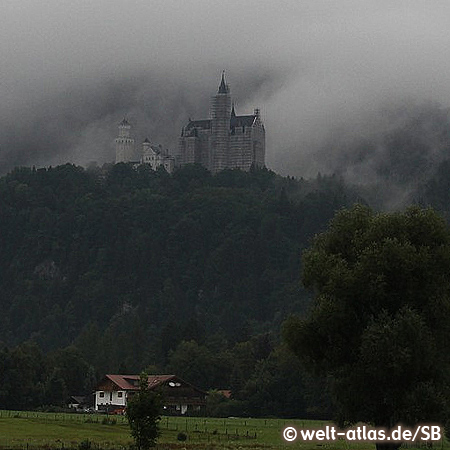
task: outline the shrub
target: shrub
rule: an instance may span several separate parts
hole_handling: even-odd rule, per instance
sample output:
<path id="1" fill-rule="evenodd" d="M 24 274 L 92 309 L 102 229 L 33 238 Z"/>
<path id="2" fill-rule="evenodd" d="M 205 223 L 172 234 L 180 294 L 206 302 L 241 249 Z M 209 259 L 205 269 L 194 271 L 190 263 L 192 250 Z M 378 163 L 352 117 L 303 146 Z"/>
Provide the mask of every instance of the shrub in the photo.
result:
<path id="1" fill-rule="evenodd" d="M 90 450 L 91 448 L 92 443 L 87 439 L 82 441 L 81 441 L 78 446 L 78 450 Z"/>
<path id="2" fill-rule="evenodd" d="M 187 435 L 185 433 L 181 432 L 179 432 L 177 436 L 177 440 L 180 441 L 186 441 L 187 439 Z"/>

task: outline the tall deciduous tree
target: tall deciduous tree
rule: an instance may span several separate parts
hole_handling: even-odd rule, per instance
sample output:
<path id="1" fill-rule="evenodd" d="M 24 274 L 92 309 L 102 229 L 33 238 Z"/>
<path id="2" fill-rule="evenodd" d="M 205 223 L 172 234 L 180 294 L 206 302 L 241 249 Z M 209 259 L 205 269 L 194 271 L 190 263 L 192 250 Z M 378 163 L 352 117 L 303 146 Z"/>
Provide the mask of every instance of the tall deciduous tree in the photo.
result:
<path id="1" fill-rule="evenodd" d="M 138 450 L 146 450 L 156 445 L 156 441 L 160 433 L 159 427 L 161 403 L 160 395 L 156 392 L 149 389 L 148 382 L 148 377 L 146 373 L 142 373 L 140 377 L 140 390 L 128 401 L 127 412 L 127 416 L 131 431 L 132 437 L 134 438 L 136 446 Z"/>
<path id="2" fill-rule="evenodd" d="M 315 299 L 311 314 L 305 319 L 291 318 L 284 325 L 283 335 L 293 351 L 304 360 L 318 373 L 328 376 L 340 423 L 346 424 L 362 421 L 381 427 L 391 427 L 398 423 L 413 425 L 422 422 L 445 422 L 448 416 L 450 396 L 450 232 L 443 219 L 430 209 L 412 208 L 403 213 L 375 214 L 368 208 L 356 206 L 351 209 L 340 211 L 332 221 L 327 231 L 317 236 L 312 246 L 304 255 L 303 282 L 315 291 Z"/>

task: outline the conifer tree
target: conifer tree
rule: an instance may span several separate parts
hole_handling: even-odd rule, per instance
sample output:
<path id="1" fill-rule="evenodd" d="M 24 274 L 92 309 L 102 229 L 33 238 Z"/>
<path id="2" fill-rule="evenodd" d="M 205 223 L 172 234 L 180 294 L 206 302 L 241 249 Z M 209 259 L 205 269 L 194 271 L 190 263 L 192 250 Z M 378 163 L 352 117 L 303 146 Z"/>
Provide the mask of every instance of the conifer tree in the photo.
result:
<path id="1" fill-rule="evenodd" d="M 144 371 L 140 377 L 140 390 L 128 401 L 127 412 L 127 417 L 131 430 L 131 434 L 134 439 L 137 450 L 146 450 L 156 445 L 156 441 L 160 433 L 159 427 L 161 400 L 160 395 L 156 392 L 149 389 L 148 382 L 148 376 Z"/>

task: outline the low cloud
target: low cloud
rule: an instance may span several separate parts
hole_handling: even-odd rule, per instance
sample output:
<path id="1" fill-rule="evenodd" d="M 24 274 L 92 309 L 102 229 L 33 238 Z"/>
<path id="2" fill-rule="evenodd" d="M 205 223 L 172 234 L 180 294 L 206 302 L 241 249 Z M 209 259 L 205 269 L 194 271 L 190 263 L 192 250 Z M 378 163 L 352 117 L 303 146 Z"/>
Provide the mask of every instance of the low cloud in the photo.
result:
<path id="1" fill-rule="evenodd" d="M 169 148 L 175 148 L 181 128 L 189 118 L 208 118 L 210 98 L 216 91 L 221 71 L 225 68 L 238 112 L 249 113 L 256 107 L 261 108 L 267 131 L 267 165 L 279 173 L 300 176 L 313 176 L 318 172 L 338 172 L 351 181 L 372 181 L 383 177 L 380 162 L 386 155 L 385 137 L 402 128 L 421 109 L 431 111 L 430 104 L 443 111 L 450 105 L 448 46 L 450 41 L 447 19 L 450 14 L 450 4 L 446 2 L 369 1 L 345 0 L 333 3 L 325 0 L 288 1 L 271 5 L 251 0 L 245 3 L 235 1 L 130 1 L 104 0 L 71 2 L 50 0 L 42 5 L 30 0 L 7 0 L 3 13 L 4 26 L 0 32 L 0 51 L 2 58 L 0 160 L 0 173 L 18 165 L 53 165 L 69 161 L 82 165 L 94 160 L 100 164 L 114 160 L 113 141 L 117 133 L 117 124 L 125 115 L 133 125 L 137 141 L 147 137 Z M 430 130 L 426 165 L 445 158 L 447 149 L 443 140 L 435 138 Z"/>

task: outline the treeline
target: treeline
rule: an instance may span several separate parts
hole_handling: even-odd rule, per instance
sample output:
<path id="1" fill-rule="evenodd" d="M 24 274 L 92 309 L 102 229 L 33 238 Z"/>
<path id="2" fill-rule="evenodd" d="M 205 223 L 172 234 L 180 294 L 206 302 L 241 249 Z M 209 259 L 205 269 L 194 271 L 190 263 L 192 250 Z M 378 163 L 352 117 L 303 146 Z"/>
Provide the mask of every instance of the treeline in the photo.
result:
<path id="1" fill-rule="evenodd" d="M 353 204 L 359 197 L 338 178 L 319 176 L 313 180 L 283 178 L 266 169 L 251 172 L 227 171 L 212 175 L 200 166 L 187 166 L 172 175 L 143 166 L 136 168 L 123 164 L 87 169 L 68 165 L 42 169 L 19 168 L 0 179 L 0 339 L 5 362 L 0 370 L 0 386 L 6 386 L 0 400 L 5 407 L 16 408 L 62 402 L 65 395 L 87 393 L 94 380 L 105 373 L 137 373 L 145 366 L 157 372 L 173 372 L 202 388 L 232 389 L 235 398 L 224 405 L 218 396 L 216 410 L 232 408 L 254 415 L 296 415 L 307 408 L 303 388 L 293 360 L 279 344 L 278 334 L 281 322 L 292 312 L 302 313 L 308 307 L 309 297 L 300 286 L 300 254 L 314 233 L 324 228 L 336 209 Z M 70 352 L 87 371 L 75 385 L 55 360 L 59 352 Z M 20 373 L 27 374 L 31 390 L 19 389 Z"/>
<path id="2" fill-rule="evenodd" d="M 272 346 L 267 335 L 261 335 L 236 345 L 228 350 L 215 345 L 202 345 L 192 341 L 183 341 L 169 356 L 167 364 L 163 367 L 152 366 L 144 368 L 148 373 L 175 373 L 198 386 L 207 386 L 218 382 L 217 386 L 227 386 L 233 393 L 229 399 L 216 389 L 210 389 L 207 401 L 207 415 L 219 417 L 240 416 L 266 417 L 270 416 L 285 417 L 329 417 L 330 406 L 321 381 L 307 376 L 296 357 L 283 345 Z M 72 346 L 45 354 L 35 343 L 27 342 L 10 349 L 5 347 L 0 350 L 1 365 L 0 372 L 0 401 L 3 409 L 20 410 L 24 409 L 55 410 L 66 409 L 71 395 L 91 395 L 98 379 L 94 366 L 88 364 L 76 347 Z"/>
<path id="3" fill-rule="evenodd" d="M 0 402 L 2 408 L 19 410 L 39 407 L 44 408 L 52 406 L 65 406 L 70 396 L 75 392 L 90 392 L 96 380 L 96 375 L 93 367 L 86 362 L 76 348 L 69 347 L 45 354 L 41 350 L 35 343 L 25 342 L 12 349 L 4 347 L 0 350 Z"/>

